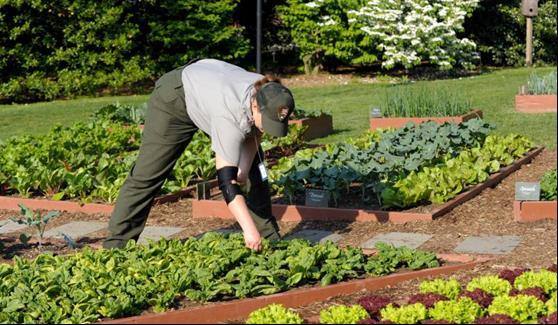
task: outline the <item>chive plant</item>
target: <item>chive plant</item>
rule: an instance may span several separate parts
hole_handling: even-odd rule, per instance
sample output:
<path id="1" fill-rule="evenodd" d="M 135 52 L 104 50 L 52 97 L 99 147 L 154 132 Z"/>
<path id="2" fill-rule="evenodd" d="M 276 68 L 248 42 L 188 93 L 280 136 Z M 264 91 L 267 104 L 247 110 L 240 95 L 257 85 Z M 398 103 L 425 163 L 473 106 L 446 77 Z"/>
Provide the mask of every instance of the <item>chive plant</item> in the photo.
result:
<path id="1" fill-rule="evenodd" d="M 454 89 L 437 87 L 419 86 L 406 86 L 395 86 L 387 90 L 385 94 L 384 104 L 382 108 L 382 114 L 386 117 L 432 117 L 455 116 L 462 115 L 470 111 L 471 107 L 471 102 L 464 94 Z"/>
<path id="2" fill-rule="evenodd" d="M 535 74 L 531 74 L 528 81 L 527 86 L 527 94 L 532 95 L 548 95 L 557 94 L 557 73 L 558 72 L 554 71 L 544 76 L 539 76 Z"/>

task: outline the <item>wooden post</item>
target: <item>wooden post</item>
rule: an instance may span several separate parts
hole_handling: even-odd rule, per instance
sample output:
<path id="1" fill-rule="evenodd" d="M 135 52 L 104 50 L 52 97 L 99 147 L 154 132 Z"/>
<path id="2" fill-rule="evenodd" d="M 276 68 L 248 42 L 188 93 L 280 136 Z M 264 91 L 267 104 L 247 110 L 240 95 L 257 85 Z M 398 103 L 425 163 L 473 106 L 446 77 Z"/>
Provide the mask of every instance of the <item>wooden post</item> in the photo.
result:
<path id="1" fill-rule="evenodd" d="M 532 64 L 532 55 L 533 49 L 532 44 L 533 26 L 532 17 L 526 17 L 526 66 L 531 66 Z"/>

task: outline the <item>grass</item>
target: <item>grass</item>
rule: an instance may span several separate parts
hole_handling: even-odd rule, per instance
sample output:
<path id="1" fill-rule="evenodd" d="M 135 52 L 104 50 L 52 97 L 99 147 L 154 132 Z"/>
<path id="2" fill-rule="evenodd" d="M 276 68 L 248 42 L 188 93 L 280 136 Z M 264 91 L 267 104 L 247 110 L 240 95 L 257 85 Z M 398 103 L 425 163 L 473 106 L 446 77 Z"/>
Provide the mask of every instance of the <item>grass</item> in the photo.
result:
<path id="1" fill-rule="evenodd" d="M 557 117 L 555 113 L 530 114 L 514 112 L 514 98 L 520 87 L 526 83 L 532 73 L 543 74 L 556 71 L 556 67 L 534 68 L 492 69 L 490 72 L 475 76 L 455 79 L 428 81 L 416 81 L 415 86 L 441 87 L 458 91 L 471 100 L 471 106 L 482 110 L 486 120 L 493 122 L 497 125 L 497 132 L 503 134 L 513 132 L 527 136 L 536 143 L 556 150 Z M 392 87 L 388 82 L 368 83 L 361 83 L 357 77 L 353 81 L 345 85 L 335 85 L 310 88 L 293 88 L 296 104 L 309 110 L 323 110 L 333 115 L 335 133 L 329 136 L 311 141 L 315 143 L 327 143 L 343 141 L 350 136 L 356 136 L 368 129 L 369 108 L 383 105 L 386 91 Z M 25 105 L 0 105 L 0 140 L 14 135 L 46 133 L 56 122 L 66 125 L 87 119 L 98 107 L 118 101 L 123 104 L 139 104 L 147 101 L 148 96 L 116 97 L 86 98 Z"/>

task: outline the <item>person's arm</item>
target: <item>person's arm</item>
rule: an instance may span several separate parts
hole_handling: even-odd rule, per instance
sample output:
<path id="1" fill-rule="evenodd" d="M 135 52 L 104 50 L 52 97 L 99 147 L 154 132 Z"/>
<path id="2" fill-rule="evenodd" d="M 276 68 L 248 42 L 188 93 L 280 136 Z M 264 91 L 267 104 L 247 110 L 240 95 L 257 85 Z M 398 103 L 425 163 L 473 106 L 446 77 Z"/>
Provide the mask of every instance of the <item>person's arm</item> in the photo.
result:
<path id="1" fill-rule="evenodd" d="M 237 194 L 229 198 L 230 202 L 227 203 L 229 209 L 240 225 L 243 231 L 246 246 L 257 251 L 261 248 L 261 237 L 250 214 L 243 195 Z M 246 181 L 248 173 L 256 152 L 258 143 L 254 142 L 254 138 L 248 138 L 246 142 L 243 145 L 236 179 L 233 179 L 229 182 L 238 186 L 238 184 Z M 220 173 L 219 170 L 238 167 L 216 154 L 216 167 L 218 171 L 218 178 Z M 221 179 L 220 183 L 229 181 Z"/>

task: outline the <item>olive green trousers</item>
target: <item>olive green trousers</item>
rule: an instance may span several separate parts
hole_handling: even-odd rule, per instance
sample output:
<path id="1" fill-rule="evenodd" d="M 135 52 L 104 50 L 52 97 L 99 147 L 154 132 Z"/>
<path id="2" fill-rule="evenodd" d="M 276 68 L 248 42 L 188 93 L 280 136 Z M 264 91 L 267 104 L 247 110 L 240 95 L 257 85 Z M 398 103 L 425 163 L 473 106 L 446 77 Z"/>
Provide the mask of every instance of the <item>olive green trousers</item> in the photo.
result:
<path id="1" fill-rule="evenodd" d="M 186 108 L 184 93 L 181 77 L 183 66 L 163 75 L 156 83 L 154 90 L 149 99 L 148 106 L 139 154 L 129 173 L 125 182 L 120 190 L 109 224 L 110 234 L 103 243 L 104 248 L 123 248 L 129 240 L 137 240 L 143 230 L 155 197 L 159 192 L 164 182 L 170 174 L 176 162 L 182 154 L 198 129 L 188 116 Z M 271 240 L 276 240 L 280 239 L 277 222 L 272 213 L 269 186 L 268 181 L 262 182 L 258 166 L 259 161 L 255 158 L 249 173 L 250 187 L 246 196 L 246 200 L 250 213 L 261 236 Z"/>

